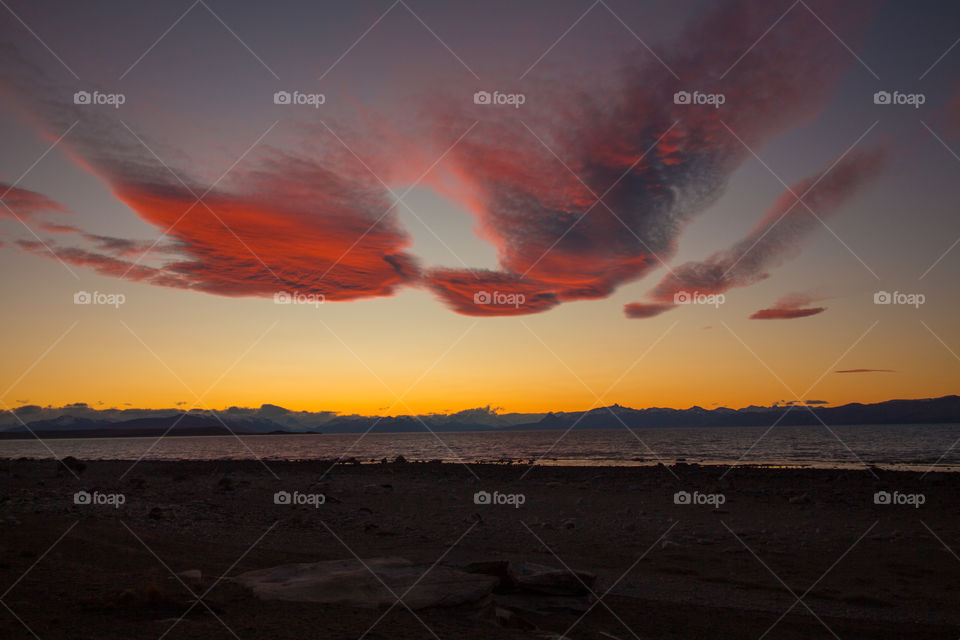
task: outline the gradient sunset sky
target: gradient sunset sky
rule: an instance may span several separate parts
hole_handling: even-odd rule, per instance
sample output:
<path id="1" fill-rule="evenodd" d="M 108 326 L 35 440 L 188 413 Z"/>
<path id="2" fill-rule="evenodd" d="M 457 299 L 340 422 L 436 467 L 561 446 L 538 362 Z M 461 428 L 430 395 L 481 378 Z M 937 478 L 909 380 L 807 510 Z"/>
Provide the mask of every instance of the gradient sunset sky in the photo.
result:
<path id="1" fill-rule="evenodd" d="M 356 2 L 4 2 L 0 10 L 0 201 L 0 317 L 3 333 L 0 409 L 85 402 L 94 407 L 221 407 L 275 404 L 294 409 L 389 414 L 453 411 L 489 405 L 512 411 L 578 410 L 600 405 L 738 407 L 789 401 L 865 402 L 956 394 L 960 373 L 957 277 L 960 266 L 960 7 L 954 2 L 704 2 L 591 0 L 468 3 L 415 0 Z M 275 103 L 276 92 L 324 96 L 321 105 Z M 520 104 L 486 104 L 479 93 L 523 96 Z M 722 104 L 684 104 L 684 95 L 722 97 Z M 93 304 L 74 304 L 79 292 L 98 293 Z M 303 300 L 324 304 L 277 304 L 277 295 Z M 107 104 L 84 104 L 79 92 L 102 97 Z"/>

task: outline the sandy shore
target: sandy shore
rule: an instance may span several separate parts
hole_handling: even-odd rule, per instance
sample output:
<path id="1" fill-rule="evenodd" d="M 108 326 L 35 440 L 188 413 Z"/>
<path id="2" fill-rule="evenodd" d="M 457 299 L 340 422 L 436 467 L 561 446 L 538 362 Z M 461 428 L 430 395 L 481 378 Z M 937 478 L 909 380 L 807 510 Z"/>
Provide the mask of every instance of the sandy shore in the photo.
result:
<path id="1" fill-rule="evenodd" d="M 911 472 L 707 467 L 579 468 L 403 463 L 338 466 L 323 462 L 146 462 L 96 461 L 70 465 L 76 476 L 55 461 L 0 461 L 0 550 L 4 609 L 0 609 L 0 637 L 9 638 L 182 638 L 399 638 L 640 638 L 761 638 L 852 638 L 957 638 L 960 633 L 960 558 L 947 548 L 960 549 L 960 474 Z M 401 557 L 424 569 L 426 586 L 436 568 L 497 574 L 504 566 L 545 565 L 569 577 L 578 570 L 589 584 L 559 598 L 522 592 L 502 578 L 490 594 L 475 602 L 444 607 L 375 609 L 334 603 L 264 600 L 231 579 L 245 572 L 286 564 Z M 274 504 L 277 491 L 302 504 Z M 893 504 L 874 504 L 876 492 L 887 492 Z M 77 491 L 89 492 L 91 504 L 75 504 Z M 477 492 L 489 492 L 492 504 L 475 504 Z M 677 491 L 689 493 L 691 504 L 677 504 Z"/>

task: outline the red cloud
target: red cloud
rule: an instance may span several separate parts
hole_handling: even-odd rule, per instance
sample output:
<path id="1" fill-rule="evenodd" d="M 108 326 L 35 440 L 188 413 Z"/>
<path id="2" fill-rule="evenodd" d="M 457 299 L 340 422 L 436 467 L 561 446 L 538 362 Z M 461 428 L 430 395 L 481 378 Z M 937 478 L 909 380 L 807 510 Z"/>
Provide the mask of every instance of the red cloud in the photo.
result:
<path id="1" fill-rule="evenodd" d="M 69 213 L 66 207 L 58 202 L 42 194 L 26 189 L 8 185 L 0 182 L 0 215 L 12 218 L 18 216 L 22 218 L 39 213 Z"/>
<path id="2" fill-rule="evenodd" d="M 396 287 L 417 279 L 417 269 L 414 259 L 403 251 L 411 241 L 387 212 L 391 207 L 386 198 L 371 198 L 353 185 L 338 185 L 342 192 L 338 201 L 328 196 L 323 208 L 302 208 L 283 204 L 289 193 L 272 187 L 267 178 L 258 183 L 246 175 L 242 180 L 263 190 L 259 193 L 237 194 L 220 191 L 208 194 L 200 205 L 186 188 L 139 184 L 122 177 L 112 178 L 115 195 L 148 222 L 169 232 L 160 244 L 83 233 L 83 238 L 95 244 L 95 250 L 55 246 L 54 253 L 66 263 L 94 268 L 98 273 L 161 285 L 193 289 L 227 296 L 270 295 L 282 290 L 324 295 L 329 302 L 392 294 Z M 169 257 L 160 268 L 141 264 L 149 252 Z M 32 242 L 20 242 L 22 248 L 33 251 L 38 248 Z M 367 211 L 356 208 L 367 205 Z"/>
<path id="3" fill-rule="evenodd" d="M 43 222 L 39 224 L 39 229 L 52 233 L 77 233 L 81 231 L 76 226 L 49 222 Z"/>
<path id="4" fill-rule="evenodd" d="M 818 112 L 850 58 L 816 19 L 802 12 L 786 17 L 782 33 L 772 34 L 754 53 L 743 58 L 722 83 L 717 82 L 717 60 L 735 61 L 749 43 L 778 17 L 772 6 L 728 2 L 709 12 L 682 37 L 685 42 L 710 42 L 710 56 L 691 47 L 670 57 L 682 84 L 657 65 L 629 69 L 622 75 L 619 89 L 594 96 L 581 91 L 558 107 L 544 106 L 544 110 L 522 121 L 508 113 L 491 122 L 488 109 L 477 132 L 450 153 L 460 179 L 471 187 L 479 232 L 496 246 L 503 277 L 529 279 L 542 287 L 540 291 L 561 301 L 606 297 L 622 284 L 639 279 L 673 256 L 682 228 L 720 196 L 729 176 L 749 154 L 727 125 L 751 145 L 758 145 L 790 126 Z M 674 104 L 675 91 L 724 92 L 730 110 Z M 461 290 L 442 286 L 432 288 L 454 309 L 472 308 Z M 862 14 L 838 12 L 832 8 L 831 19 L 848 27 Z M 635 305 L 629 310 L 633 317 L 647 316 L 655 311 Z M 796 51 L 809 52 L 812 58 L 798 58 Z"/>
<path id="5" fill-rule="evenodd" d="M 20 240 L 16 243 L 21 249 L 39 256 L 48 257 L 51 251 L 63 262 L 71 265 L 90 268 L 102 275 L 123 278 L 133 281 L 178 288 L 189 288 L 189 283 L 185 280 L 172 276 L 157 268 L 136 264 L 130 261 L 117 258 L 73 247 L 60 247 L 35 241 Z"/>
<path id="6" fill-rule="evenodd" d="M 792 319 L 813 316 L 825 311 L 827 307 L 812 307 L 806 306 L 819 299 L 809 294 L 793 293 L 782 297 L 771 307 L 759 310 L 748 317 L 752 319 Z"/>
<path id="7" fill-rule="evenodd" d="M 399 223 L 389 194 L 336 139 L 311 139 L 303 147 L 323 150 L 313 158 L 259 148 L 197 204 L 195 195 L 207 192 L 199 180 L 175 166 L 185 185 L 105 115 L 83 111 L 84 124 L 61 143 L 83 164 L 105 180 L 119 199 L 164 234 L 159 257 L 147 257 L 143 242 L 83 234 L 89 248 L 56 248 L 59 258 L 106 274 L 231 296 L 266 296 L 282 290 L 324 295 L 329 302 L 390 295 L 402 286 L 425 286 L 456 312 L 471 315 L 538 313 L 565 301 L 606 297 L 623 284 L 641 278 L 673 256 L 683 228 L 721 195 L 728 179 L 749 154 L 728 126 L 750 145 L 759 145 L 819 112 L 853 59 L 815 17 L 794 10 L 747 55 L 740 56 L 782 14 L 782 7 L 744 1 L 720 3 L 701 14 L 679 39 L 669 58 L 682 83 L 657 64 L 627 68 L 599 94 L 571 90 L 566 96 L 542 86 L 543 108 L 522 121 L 505 110 L 484 110 L 482 125 L 453 148 L 428 182 L 439 190 L 452 181 L 460 186 L 450 194 L 476 214 L 479 235 L 496 245 L 500 269 L 491 271 L 421 268 L 410 250 L 411 238 Z M 424 126 L 433 136 L 405 136 L 398 154 L 397 137 L 373 128 L 361 144 L 379 173 L 406 177 L 410 158 L 435 157 L 433 147 L 448 148 L 451 123 L 475 118 L 463 104 L 436 110 Z M 73 106 L 50 100 L 35 70 L 13 61 L 0 75 L 13 94 L 30 98 L 32 113 L 60 132 L 79 117 Z M 790 243 L 779 228 L 731 274 L 729 282 L 704 282 L 701 292 L 743 286 L 765 276 Z M 817 12 L 850 42 L 864 26 L 862 2 L 817 7 Z M 665 282 L 649 302 L 628 306 L 631 317 L 647 317 L 668 308 L 677 283 Z M 678 90 L 724 93 L 728 109 L 673 103 Z M 839 166 L 807 200 L 815 207 L 830 205 L 829 188 L 845 171 Z M 480 292 L 510 296 L 504 304 L 474 303 Z M 804 224 L 792 214 L 779 225 L 793 231 Z M 679 273 L 700 278 L 694 266 L 684 264 Z M 720 83 L 719 74 L 739 58 L 739 62 Z M 745 243 L 772 225 L 768 219 Z"/>
<path id="8" fill-rule="evenodd" d="M 551 290 L 548 285 L 498 272 L 473 270 L 435 269 L 429 273 L 427 283 L 453 310 L 464 315 L 485 316 L 519 315 L 546 310 L 555 306 L 559 303 L 556 292 Z"/>
<path id="9" fill-rule="evenodd" d="M 313 178 L 319 183 L 316 204 L 303 205 L 293 200 L 272 175 L 240 178 L 253 187 L 248 193 L 213 192 L 195 206 L 196 198 L 184 189 L 159 190 L 136 184 L 121 184 L 116 187 L 118 197 L 149 222 L 168 232 L 186 259 L 167 264 L 164 270 L 189 282 L 191 288 L 226 295 L 264 295 L 291 289 L 310 294 L 323 294 L 330 302 L 387 295 L 416 276 L 414 259 L 404 252 L 412 240 L 397 224 L 386 196 L 373 197 L 363 184 L 352 184 L 318 168 Z"/>
<path id="10" fill-rule="evenodd" d="M 674 305 L 663 303 L 651 303 L 636 302 L 626 304 L 624 308 L 625 313 L 628 318 L 648 318 L 656 316 L 671 309 Z"/>
<path id="11" fill-rule="evenodd" d="M 820 313 L 826 310 L 826 307 L 817 307 L 813 308 L 802 308 L 792 309 L 772 308 L 759 310 L 749 316 L 750 319 L 794 319 L 812 316 Z"/>

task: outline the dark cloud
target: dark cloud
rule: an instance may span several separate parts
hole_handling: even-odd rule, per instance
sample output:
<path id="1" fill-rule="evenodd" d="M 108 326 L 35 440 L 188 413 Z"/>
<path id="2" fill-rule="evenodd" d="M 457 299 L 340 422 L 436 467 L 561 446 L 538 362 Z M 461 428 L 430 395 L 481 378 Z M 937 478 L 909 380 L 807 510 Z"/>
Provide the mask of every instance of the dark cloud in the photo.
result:
<path id="1" fill-rule="evenodd" d="M 862 368 L 860 369 L 838 370 L 834 372 L 843 374 L 850 373 L 870 373 L 881 372 L 886 373 L 891 372 L 895 372 L 895 370 L 889 369 L 865 369 Z"/>

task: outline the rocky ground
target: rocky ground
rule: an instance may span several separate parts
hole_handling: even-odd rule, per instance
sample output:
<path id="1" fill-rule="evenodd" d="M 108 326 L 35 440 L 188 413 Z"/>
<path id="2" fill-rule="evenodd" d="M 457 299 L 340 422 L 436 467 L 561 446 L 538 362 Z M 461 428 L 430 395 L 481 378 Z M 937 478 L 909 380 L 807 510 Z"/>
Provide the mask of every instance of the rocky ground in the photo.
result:
<path id="1" fill-rule="evenodd" d="M 170 638 L 570 638 L 574 639 L 733 638 L 957 638 L 960 634 L 960 517 L 960 475 L 869 470 L 765 469 L 696 466 L 602 468 L 406 463 L 352 465 L 327 462 L 165 462 L 71 461 L 0 460 L 0 638 Z M 268 578 L 266 583 L 244 579 L 244 574 Z"/>

